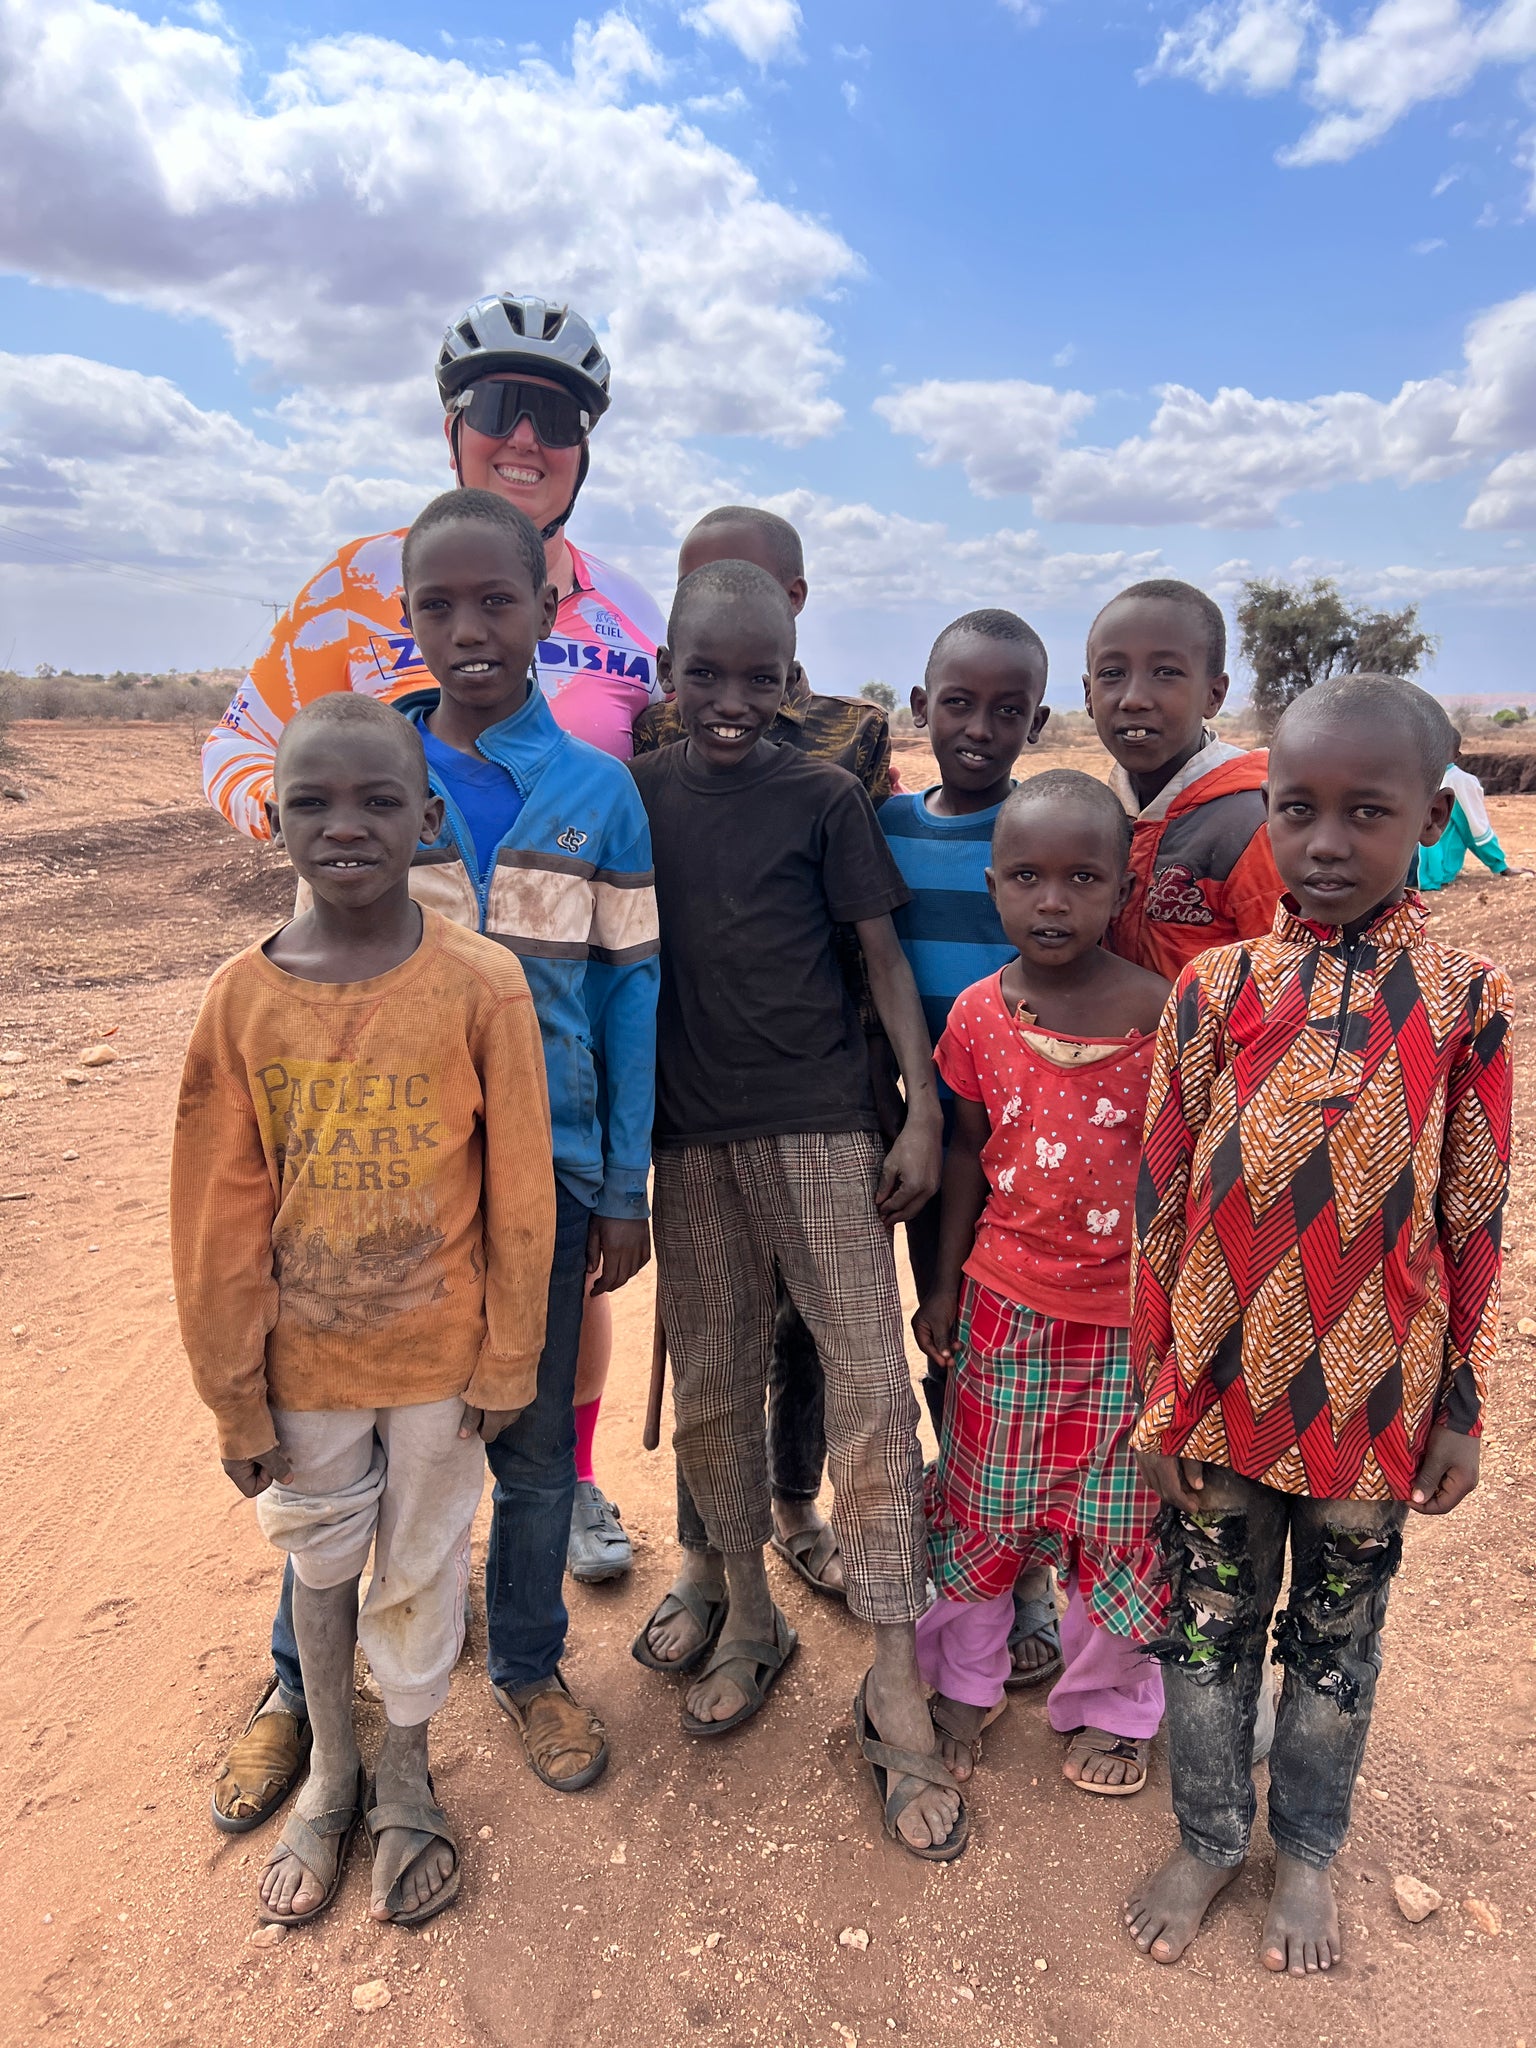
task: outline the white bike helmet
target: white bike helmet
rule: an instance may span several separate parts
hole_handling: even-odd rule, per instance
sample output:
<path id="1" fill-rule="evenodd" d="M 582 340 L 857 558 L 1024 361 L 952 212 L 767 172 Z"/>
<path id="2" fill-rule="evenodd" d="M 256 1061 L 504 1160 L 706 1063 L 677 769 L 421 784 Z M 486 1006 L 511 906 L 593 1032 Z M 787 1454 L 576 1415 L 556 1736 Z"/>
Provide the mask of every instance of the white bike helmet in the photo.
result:
<path id="1" fill-rule="evenodd" d="M 589 323 L 577 312 L 533 296 L 506 293 L 482 297 L 447 328 L 435 363 L 437 384 L 444 406 L 467 386 L 489 375 L 519 371 L 564 384 L 596 420 L 609 408 L 610 365 Z"/>

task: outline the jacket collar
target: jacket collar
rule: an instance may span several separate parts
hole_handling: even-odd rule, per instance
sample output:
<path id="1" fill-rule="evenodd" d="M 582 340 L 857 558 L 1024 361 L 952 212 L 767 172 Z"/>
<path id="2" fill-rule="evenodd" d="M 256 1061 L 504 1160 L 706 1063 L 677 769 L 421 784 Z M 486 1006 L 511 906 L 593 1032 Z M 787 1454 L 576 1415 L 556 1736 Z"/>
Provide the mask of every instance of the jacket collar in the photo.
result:
<path id="1" fill-rule="evenodd" d="M 531 680 L 527 700 L 514 714 L 483 732 L 477 742 L 477 751 L 485 758 L 507 768 L 524 792 L 567 736 L 555 720 L 536 674 Z M 440 690 L 435 686 L 396 698 L 395 706 L 419 728 L 440 700 Z"/>
<path id="2" fill-rule="evenodd" d="M 1178 796 L 1214 770 L 1242 757 L 1246 750 L 1219 739 L 1211 728 L 1203 728 L 1204 744 L 1145 808 L 1139 807 L 1129 773 L 1117 763 L 1111 771 L 1109 785 L 1131 818 L 1138 821 L 1157 821 L 1163 819 Z"/>
<path id="3" fill-rule="evenodd" d="M 1361 935 L 1380 952 L 1404 950 L 1421 938 L 1427 925 L 1428 913 L 1418 892 L 1409 891 L 1402 898 L 1379 913 Z M 1341 926 L 1318 923 L 1302 916 L 1292 896 L 1288 892 L 1278 903 L 1273 929 L 1274 937 L 1296 944 L 1333 948 L 1341 942 Z"/>

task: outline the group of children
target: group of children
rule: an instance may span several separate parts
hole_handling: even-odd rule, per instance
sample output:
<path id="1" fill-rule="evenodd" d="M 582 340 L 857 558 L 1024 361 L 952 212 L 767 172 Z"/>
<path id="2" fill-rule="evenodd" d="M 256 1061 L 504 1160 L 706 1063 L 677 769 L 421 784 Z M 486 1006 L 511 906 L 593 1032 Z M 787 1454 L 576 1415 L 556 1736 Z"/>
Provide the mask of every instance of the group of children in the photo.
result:
<path id="1" fill-rule="evenodd" d="M 1227 683 L 1221 610 L 1188 584 L 1145 582 L 1107 604 L 1089 629 L 1085 698 L 1114 773 L 1013 775 L 1047 720 L 1045 647 L 1011 612 L 973 611 L 941 633 L 912 706 L 939 763 L 933 789 L 889 795 L 883 736 L 848 702 L 814 734 L 794 626 L 805 589 L 797 536 L 773 516 L 729 507 L 691 534 L 632 775 L 573 739 L 537 842 L 502 831 L 487 862 L 447 749 L 527 790 L 543 734 L 533 652 L 550 612 L 537 531 L 502 499 L 462 489 L 429 505 L 405 545 L 408 616 L 437 689 L 399 708 L 337 694 L 292 719 L 279 747 L 273 821 L 302 884 L 295 919 L 214 977 L 189 1049 L 175 1136 L 172 1236 L 182 1334 L 228 1470 L 293 1568 L 292 1624 L 313 1737 L 309 1779 L 260 1882 L 262 1917 L 294 1924 L 324 1910 L 360 1825 L 374 1848 L 374 1915 L 413 1925 L 456 1895 L 459 1857 L 429 1772 L 426 1733 L 462 1644 L 470 1530 L 483 1476 L 541 1402 L 567 1196 L 597 1200 L 613 1285 L 645 1259 L 645 1171 L 653 1163 L 658 1312 L 672 1368 L 684 1569 L 633 1645 L 643 1665 L 686 1677 L 682 1728 L 715 1739 L 756 1715 L 798 1644 L 764 1569 L 768 1543 L 871 1627 L 874 1657 L 853 1705 L 856 1735 L 894 1840 L 928 1861 L 963 1853 L 982 1734 L 1014 1686 L 1047 1681 L 1067 1778 L 1088 1794 L 1134 1795 L 1165 1712 L 1180 1847 L 1125 1909 L 1138 1948 L 1173 1962 L 1249 1848 L 1255 1725 L 1289 1545 L 1290 1593 L 1273 1635 L 1284 1678 L 1269 1773 L 1277 1875 L 1260 1958 L 1302 1975 L 1341 1953 L 1327 1870 L 1345 1834 L 1406 1512 L 1445 1513 L 1470 1491 L 1497 1320 L 1499 1233 L 1510 1154 L 1509 987 L 1499 971 L 1430 938 L 1409 869 L 1447 826 L 1453 731 L 1436 701 L 1408 683 L 1361 677 L 1315 689 L 1282 719 L 1266 759 L 1215 737 Z M 923 1471 L 893 1246 L 905 1225 L 939 1456 Z M 389 1726 L 370 1780 L 350 1725 L 353 1642 L 377 1675 Z M 492 1578 L 557 1569 L 554 1521 L 491 1562 Z M 836 1499 L 830 1531 L 813 1507 L 824 1441 Z"/>

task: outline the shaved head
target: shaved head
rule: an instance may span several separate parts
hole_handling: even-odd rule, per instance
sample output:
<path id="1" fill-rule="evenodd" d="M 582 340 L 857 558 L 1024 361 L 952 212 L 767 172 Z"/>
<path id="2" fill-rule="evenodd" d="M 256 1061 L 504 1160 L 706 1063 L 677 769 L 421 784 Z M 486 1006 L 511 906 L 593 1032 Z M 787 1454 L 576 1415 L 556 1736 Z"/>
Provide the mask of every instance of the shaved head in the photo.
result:
<path id="1" fill-rule="evenodd" d="M 770 573 L 754 564 L 738 560 L 707 564 L 684 577 L 677 588 L 668 624 L 668 642 L 675 651 L 688 618 L 702 609 L 734 604 L 772 618 L 787 633 L 789 654 L 793 656 L 795 641 L 795 620 L 790 601 L 780 583 Z"/>
<path id="2" fill-rule="evenodd" d="M 325 694 L 305 707 L 285 726 L 277 748 L 274 783 L 280 793 L 286 765 L 301 746 L 308 750 L 307 742 L 327 740 L 335 755 L 345 757 L 355 738 L 371 730 L 396 753 L 404 780 L 425 797 L 428 791 L 427 765 L 422 743 L 414 725 L 397 710 L 370 697 L 345 690 Z"/>
<path id="3" fill-rule="evenodd" d="M 1348 727 L 1380 735 L 1389 734 L 1408 745 L 1429 792 L 1438 789 L 1447 766 L 1455 758 L 1460 736 L 1443 707 L 1430 693 L 1408 680 L 1368 672 L 1330 679 L 1294 698 L 1279 720 L 1271 744 L 1272 750 L 1283 747 L 1286 739 L 1320 727 Z"/>

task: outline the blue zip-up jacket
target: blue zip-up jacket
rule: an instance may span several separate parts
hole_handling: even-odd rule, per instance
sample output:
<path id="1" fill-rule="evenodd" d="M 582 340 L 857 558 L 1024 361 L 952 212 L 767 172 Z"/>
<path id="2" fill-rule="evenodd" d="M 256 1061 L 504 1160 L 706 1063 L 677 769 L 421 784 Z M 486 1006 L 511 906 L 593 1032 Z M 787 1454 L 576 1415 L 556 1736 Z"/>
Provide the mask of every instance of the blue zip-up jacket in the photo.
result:
<path id="1" fill-rule="evenodd" d="M 473 839 L 451 795 L 431 776 L 432 790 L 446 802 L 441 839 L 416 854 L 410 882 L 412 896 L 514 951 L 523 966 L 541 1026 L 547 1071 L 556 1175 L 569 1191 L 607 1217 L 645 1219 L 654 1101 L 659 938 L 648 821 L 634 782 L 626 766 L 559 728 L 536 680 L 523 707 L 479 736 L 478 752 L 510 773 L 524 805 L 481 882 Z M 440 698 L 435 687 L 396 699 L 397 708 L 419 726 Z"/>

